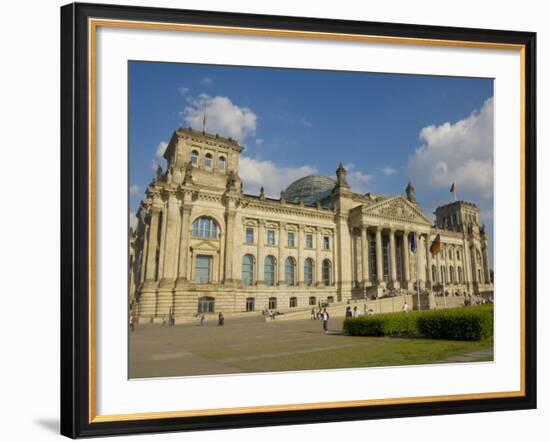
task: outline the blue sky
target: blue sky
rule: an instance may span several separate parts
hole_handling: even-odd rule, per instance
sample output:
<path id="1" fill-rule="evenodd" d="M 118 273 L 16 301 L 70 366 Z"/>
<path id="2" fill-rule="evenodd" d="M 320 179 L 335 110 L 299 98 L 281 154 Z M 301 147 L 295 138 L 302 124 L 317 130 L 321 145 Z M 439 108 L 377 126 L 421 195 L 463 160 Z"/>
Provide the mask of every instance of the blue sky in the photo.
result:
<path id="1" fill-rule="evenodd" d="M 238 139 L 246 149 L 242 156 L 240 174 L 245 186 L 245 192 L 256 193 L 263 184 L 268 194 L 275 196 L 293 180 L 308 174 L 332 175 L 340 161 L 347 166 L 351 186 L 354 191 L 393 194 L 403 192 L 409 179 L 416 188 L 417 200 L 430 217 L 436 206 L 452 201 L 449 189 L 452 182 L 456 182 L 458 199 L 470 200 L 480 206 L 482 222 L 486 223 L 492 239 L 493 177 L 493 114 L 492 110 L 493 80 L 489 79 L 240 67 L 166 63 L 131 62 L 129 66 L 130 90 L 129 114 L 130 132 L 130 212 L 135 212 L 158 163 L 165 167 L 165 161 L 159 156 L 175 129 L 180 126 L 201 129 L 203 112 L 207 108 L 207 131 Z"/>

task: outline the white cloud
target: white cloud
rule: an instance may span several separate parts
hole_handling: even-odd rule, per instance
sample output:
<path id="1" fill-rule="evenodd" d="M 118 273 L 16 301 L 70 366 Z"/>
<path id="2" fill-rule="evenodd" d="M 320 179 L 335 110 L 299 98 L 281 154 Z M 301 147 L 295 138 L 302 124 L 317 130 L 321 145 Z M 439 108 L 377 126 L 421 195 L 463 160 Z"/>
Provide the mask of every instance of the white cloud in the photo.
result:
<path id="1" fill-rule="evenodd" d="M 207 86 L 211 85 L 213 82 L 213 80 L 212 79 L 208 77 L 205 77 L 201 79 L 200 82 L 202 85 Z"/>
<path id="2" fill-rule="evenodd" d="M 137 218 L 135 213 L 130 212 L 129 215 L 129 223 L 130 227 L 134 230 L 137 228 L 138 222 L 138 218 Z"/>
<path id="3" fill-rule="evenodd" d="M 397 170 L 391 167 L 386 167 L 382 169 L 383 173 L 387 176 L 397 173 Z"/>
<path id="4" fill-rule="evenodd" d="M 352 191 L 360 193 L 365 193 L 369 190 L 367 185 L 374 179 L 373 175 L 368 174 L 356 169 L 355 163 L 349 163 L 343 166 L 347 172 L 347 180 L 350 187 Z"/>
<path id="5" fill-rule="evenodd" d="M 267 196 L 276 198 L 280 197 L 280 192 L 285 189 L 291 183 L 299 178 L 310 175 L 319 174 L 318 170 L 315 166 L 307 165 L 296 167 L 282 167 L 277 165 L 271 161 L 265 160 L 260 160 L 247 157 L 240 157 L 240 165 L 239 174 L 244 183 L 244 188 L 245 192 L 255 194 L 259 193 L 261 187 L 263 186 Z"/>
<path id="6" fill-rule="evenodd" d="M 190 106 L 186 107 L 180 114 L 186 124 L 191 127 L 197 130 L 202 130 L 205 113 L 206 108 L 206 132 L 215 133 L 241 141 L 249 135 L 254 135 L 256 128 L 257 115 L 247 107 L 241 107 L 235 104 L 227 97 L 218 96 L 212 97 L 202 93 L 198 98 L 194 99 L 190 102 Z"/>
<path id="7" fill-rule="evenodd" d="M 181 95 L 186 95 L 191 89 L 187 87 L 179 87 L 178 90 L 179 91 Z"/>
<path id="8" fill-rule="evenodd" d="M 132 185 L 131 187 L 130 185 L 129 191 L 130 195 L 138 195 L 140 193 L 140 189 L 139 185 Z"/>
<path id="9" fill-rule="evenodd" d="M 160 158 L 163 158 L 163 155 L 168 145 L 168 143 L 164 141 L 161 141 L 157 147 L 155 151 L 155 155 Z"/>
<path id="10" fill-rule="evenodd" d="M 255 141 L 256 145 L 258 146 L 262 146 L 264 142 L 265 141 L 261 138 L 257 138 Z"/>
<path id="11" fill-rule="evenodd" d="M 444 188 L 455 182 L 459 194 L 468 194 L 475 196 L 491 197 L 493 190 L 493 98 L 488 98 L 480 110 L 474 110 L 467 118 L 453 123 L 447 122 L 439 126 L 432 125 L 423 128 L 420 133 L 419 138 L 422 144 L 409 159 L 408 166 L 410 175 L 417 187 L 427 187 Z"/>

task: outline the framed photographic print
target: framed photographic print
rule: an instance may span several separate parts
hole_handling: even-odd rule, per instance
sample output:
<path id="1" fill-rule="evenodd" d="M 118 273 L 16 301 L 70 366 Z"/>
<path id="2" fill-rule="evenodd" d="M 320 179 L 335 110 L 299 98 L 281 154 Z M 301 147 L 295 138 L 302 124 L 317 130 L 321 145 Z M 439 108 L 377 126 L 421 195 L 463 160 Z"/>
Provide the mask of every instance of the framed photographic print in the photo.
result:
<path id="1" fill-rule="evenodd" d="M 61 433 L 73 437 L 289 424 L 535 408 L 536 404 L 536 244 L 535 41 L 534 33 L 73 3 L 61 8 L 61 195 L 62 201 L 61 260 Z"/>

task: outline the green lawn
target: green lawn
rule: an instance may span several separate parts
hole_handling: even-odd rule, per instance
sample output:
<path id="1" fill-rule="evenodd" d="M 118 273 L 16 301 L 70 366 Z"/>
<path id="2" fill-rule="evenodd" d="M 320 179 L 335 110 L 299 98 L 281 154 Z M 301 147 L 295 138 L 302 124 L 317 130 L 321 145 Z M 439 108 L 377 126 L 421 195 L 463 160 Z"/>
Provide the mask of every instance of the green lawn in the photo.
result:
<path id="1" fill-rule="evenodd" d="M 473 361 L 493 361 L 493 339 L 475 342 L 418 339 L 358 337 L 353 339 L 360 341 L 347 347 L 301 353 L 289 351 L 289 355 L 277 353 L 271 357 L 231 360 L 232 365 L 246 372 L 284 371 L 318 369 L 348 368 L 411 365 L 446 362 L 450 358 L 461 355 L 468 355 L 467 359 Z M 487 354 L 468 354 L 487 349 Z"/>
<path id="2" fill-rule="evenodd" d="M 486 361 L 493 360 L 493 338 L 480 341 L 455 341 L 414 338 L 348 336 L 342 333 L 342 317 L 329 320 L 329 334 L 323 333 L 321 321 L 306 320 L 265 322 L 258 318 L 227 320 L 225 327 L 217 327 L 215 318 L 203 327 L 192 325 L 165 327 L 155 325 L 138 326 L 130 336 L 130 378 L 262 372 L 290 371 L 320 369 L 370 367 Z"/>

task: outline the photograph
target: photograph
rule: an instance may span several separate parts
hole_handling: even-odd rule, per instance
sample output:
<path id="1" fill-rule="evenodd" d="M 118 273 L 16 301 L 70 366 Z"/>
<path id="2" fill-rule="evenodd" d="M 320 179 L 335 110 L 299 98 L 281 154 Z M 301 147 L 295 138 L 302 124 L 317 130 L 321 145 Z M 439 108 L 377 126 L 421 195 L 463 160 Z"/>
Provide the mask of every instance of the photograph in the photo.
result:
<path id="1" fill-rule="evenodd" d="M 118 318 L 128 323 L 128 379 L 443 364 L 493 363 L 494 305 L 499 301 L 494 289 L 494 78 L 182 63 L 128 60 L 128 292 L 112 294 L 128 300 L 127 316 Z"/>

